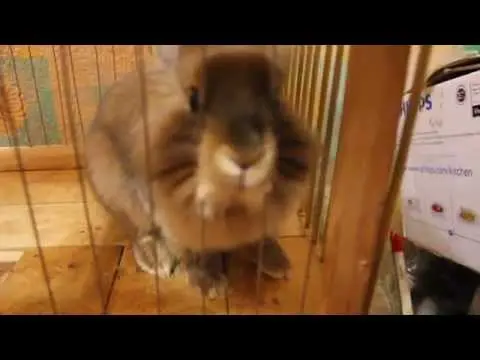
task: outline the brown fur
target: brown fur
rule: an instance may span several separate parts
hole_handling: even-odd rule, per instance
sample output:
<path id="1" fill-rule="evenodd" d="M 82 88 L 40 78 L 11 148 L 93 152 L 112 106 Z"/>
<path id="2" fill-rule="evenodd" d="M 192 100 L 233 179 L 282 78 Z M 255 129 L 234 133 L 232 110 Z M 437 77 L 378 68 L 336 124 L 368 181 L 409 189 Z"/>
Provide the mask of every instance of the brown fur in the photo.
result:
<path id="1" fill-rule="evenodd" d="M 151 69 L 146 73 L 150 149 L 145 149 L 138 76 L 135 72 L 117 82 L 106 95 L 86 137 L 86 155 L 90 180 L 102 203 L 115 214 L 127 219 L 141 236 L 152 229 L 146 207 L 148 168 L 154 176 L 151 180 L 157 224 L 164 230 L 170 248 L 182 254 L 185 250 L 202 251 L 229 250 L 258 241 L 268 236 L 275 238 L 283 220 L 298 208 L 312 161 L 313 149 L 310 137 L 279 98 L 280 75 L 270 61 L 258 54 L 232 54 L 226 53 L 202 62 L 190 79 L 190 84 L 199 87 L 201 101 L 206 101 L 207 112 L 195 113 L 190 110 L 184 79 L 180 82 L 171 69 L 163 68 Z M 273 140 L 276 144 L 276 163 L 266 181 L 252 188 L 241 189 L 241 184 L 233 183 L 214 168 L 211 155 L 220 146 L 225 145 L 238 156 L 248 159 L 255 155 L 248 128 L 243 133 L 244 138 L 235 139 L 238 120 L 257 113 L 266 124 L 262 144 Z M 215 186 L 215 195 L 209 200 L 216 204 L 216 217 L 212 220 L 202 220 L 195 207 L 195 194 L 198 183 L 205 179 Z M 145 150 L 150 151 L 151 169 L 145 166 Z M 223 97 L 218 95 L 233 94 L 233 98 Z M 205 234 L 203 244 L 201 238 L 202 228 Z"/>

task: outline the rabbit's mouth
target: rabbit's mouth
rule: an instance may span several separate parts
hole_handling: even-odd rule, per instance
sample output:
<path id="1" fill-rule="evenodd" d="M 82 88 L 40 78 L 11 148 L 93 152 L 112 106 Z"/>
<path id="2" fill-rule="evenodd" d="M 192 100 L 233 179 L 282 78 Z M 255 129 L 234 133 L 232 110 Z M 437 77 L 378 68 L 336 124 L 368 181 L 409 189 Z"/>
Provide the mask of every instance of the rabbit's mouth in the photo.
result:
<path id="1" fill-rule="evenodd" d="M 242 188 L 249 188 L 257 186 L 263 183 L 267 178 L 273 169 L 275 161 L 276 150 L 274 144 L 269 144 L 269 146 L 265 146 L 255 159 L 247 164 L 236 161 L 230 154 L 227 148 L 222 146 L 215 152 L 214 159 L 215 165 L 221 173 L 229 177 L 234 181 L 240 184 Z"/>

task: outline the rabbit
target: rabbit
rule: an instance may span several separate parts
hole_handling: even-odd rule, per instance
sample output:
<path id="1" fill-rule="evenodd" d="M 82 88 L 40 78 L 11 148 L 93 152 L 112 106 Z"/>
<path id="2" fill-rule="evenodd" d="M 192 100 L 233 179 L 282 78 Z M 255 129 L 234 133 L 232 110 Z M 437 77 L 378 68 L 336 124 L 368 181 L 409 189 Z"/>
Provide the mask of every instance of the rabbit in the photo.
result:
<path id="1" fill-rule="evenodd" d="M 85 154 L 87 175 L 94 193 L 107 210 L 122 223 L 134 239 L 133 252 L 138 266 L 143 270 L 164 277 L 172 276 L 175 265 L 182 259 L 190 282 L 204 293 L 214 296 L 225 288 L 225 270 L 221 260 L 224 254 L 243 248 L 264 243 L 263 266 L 265 273 L 277 273 L 290 267 L 288 258 L 276 241 L 280 224 L 297 209 L 304 195 L 308 177 L 317 148 L 309 132 L 283 101 L 280 91 L 283 78 L 281 66 L 265 53 L 257 49 L 234 46 L 222 51 L 212 51 L 191 65 L 192 72 L 179 74 L 172 58 L 168 63 L 159 58 L 155 65 L 148 66 L 145 72 L 149 148 L 146 148 L 139 73 L 135 72 L 126 75 L 111 86 L 101 101 L 85 136 Z M 146 151 L 151 161 L 146 164 Z M 149 201 L 149 186 L 153 202 Z"/>

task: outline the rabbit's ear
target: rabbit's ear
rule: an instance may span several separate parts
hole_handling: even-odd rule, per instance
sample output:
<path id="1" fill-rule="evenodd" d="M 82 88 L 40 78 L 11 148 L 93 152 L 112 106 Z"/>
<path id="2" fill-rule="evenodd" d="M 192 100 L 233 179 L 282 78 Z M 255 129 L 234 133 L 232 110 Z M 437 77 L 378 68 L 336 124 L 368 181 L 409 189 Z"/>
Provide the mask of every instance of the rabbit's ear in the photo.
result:
<path id="1" fill-rule="evenodd" d="M 179 45 L 157 45 L 156 48 L 156 52 L 161 61 L 169 67 L 174 67 L 178 65 L 179 51 Z"/>

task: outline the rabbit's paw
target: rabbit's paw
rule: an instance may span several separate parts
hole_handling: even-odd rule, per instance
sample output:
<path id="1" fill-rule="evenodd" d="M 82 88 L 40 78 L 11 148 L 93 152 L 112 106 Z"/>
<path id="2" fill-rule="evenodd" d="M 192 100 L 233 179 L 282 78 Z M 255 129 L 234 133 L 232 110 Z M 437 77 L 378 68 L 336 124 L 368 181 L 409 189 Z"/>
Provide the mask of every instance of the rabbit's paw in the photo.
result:
<path id="1" fill-rule="evenodd" d="M 173 276 L 177 267 L 178 260 L 169 250 L 163 239 L 153 234 L 148 234 L 138 239 L 134 243 L 132 248 L 135 261 L 138 267 L 143 271 L 152 275 L 156 275 L 158 272 L 158 276 L 162 278 L 169 278 Z"/>
<path id="2" fill-rule="evenodd" d="M 228 281 L 224 270 L 222 254 L 220 253 L 215 253 L 213 254 L 190 254 L 186 262 L 186 270 L 189 282 L 191 286 L 198 287 L 201 291 L 203 295 L 212 300 L 221 296 L 225 296 L 228 288 Z"/>

